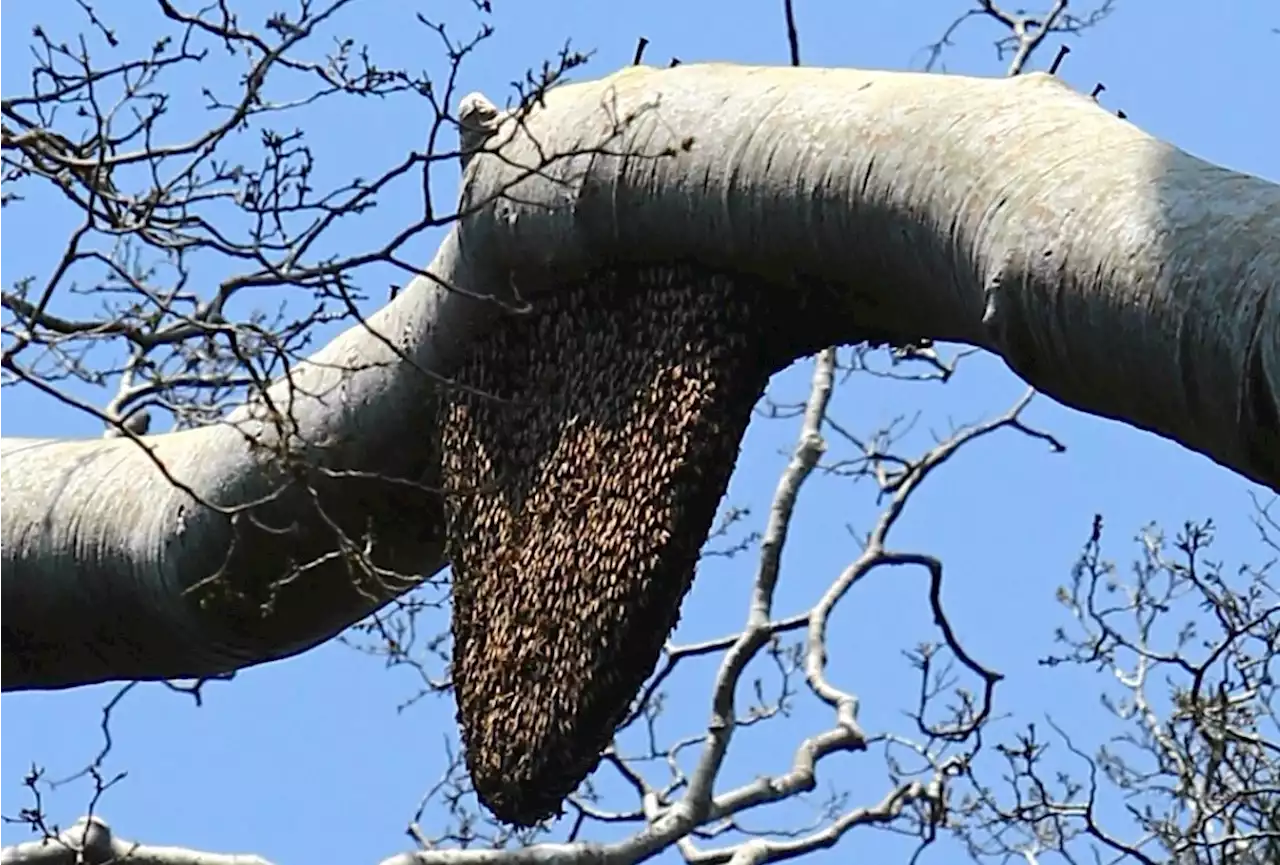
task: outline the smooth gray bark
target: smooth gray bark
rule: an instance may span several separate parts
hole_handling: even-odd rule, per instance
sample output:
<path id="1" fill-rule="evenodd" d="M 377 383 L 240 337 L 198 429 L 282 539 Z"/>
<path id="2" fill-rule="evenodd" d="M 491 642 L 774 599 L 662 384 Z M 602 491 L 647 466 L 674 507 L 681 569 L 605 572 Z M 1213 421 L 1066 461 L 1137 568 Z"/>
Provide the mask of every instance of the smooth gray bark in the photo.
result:
<path id="1" fill-rule="evenodd" d="M 1022 378 L 1069 405 L 1156 432 L 1274 489 L 1280 487 L 1280 297 L 1280 186 L 1197 159 L 1140 131 L 1044 74 L 1001 80 L 884 72 L 687 65 L 670 70 L 628 69 L 602 81 L 559 88 L 526 117 L 505 119 L 466 170 L 460 219 L 428 270 L 383 311 L 325 348 L 273 394 L 296 420 L 291 449 L 311 469 L 287 474 L 272 453 L 246 444 L 245 423 L 263 424 L 260 407 L 214 428 L 144 438 L 150 456 L 133 440 L 3 441 L 3 688 L 61 687 L 110 679 L 207 676 L 295 653 L 325 640 L 444 564 L 432 485 L 434 380 L 427 371 L 447 376 L 458 349 L 501 308 L 471 296 L 536 295 L 600 267 L 684 260 L 767 278 L 783 293 L 811 280 L 840 288 L 841 314 L 854 311 L 859 331 L 964 342 L 997 352 Z M 385 575 L 357 586 L 335 547 L 334 520 Z M 199 499 L 228 509 L 272 496 L 252 511 L 272 532 L 200 505 L 155 467 L 158 460 Z M 314 563 L 272 593 L 292 563 Z"/>

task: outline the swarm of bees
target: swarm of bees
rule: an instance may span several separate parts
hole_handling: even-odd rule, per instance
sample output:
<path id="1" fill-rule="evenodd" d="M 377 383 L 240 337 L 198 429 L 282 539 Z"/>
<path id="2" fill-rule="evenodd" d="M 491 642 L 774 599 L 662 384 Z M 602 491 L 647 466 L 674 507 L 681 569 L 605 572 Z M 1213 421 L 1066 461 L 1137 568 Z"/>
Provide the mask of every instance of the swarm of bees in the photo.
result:
<path id="1" fill-rule="evenodd" d="M 787 316 L 806 313 L 793 295 L 786 314 L 752 281 L 679 266 L 602 273 L 536 301 L 531 312 L 509 315 L 476 346 L 457 378 L 470 389 L 453 388 L 441 399 L 442 466 L 449 551 L 453 568 L 453 677 L 468 769 L 480 799 L 499 819 L 527 826 L 560 812 L 563 801 L 593 769 L 656 663 L 674 625 L 752 410 L 772 372 L 814 346 L 798 346 Z"/>

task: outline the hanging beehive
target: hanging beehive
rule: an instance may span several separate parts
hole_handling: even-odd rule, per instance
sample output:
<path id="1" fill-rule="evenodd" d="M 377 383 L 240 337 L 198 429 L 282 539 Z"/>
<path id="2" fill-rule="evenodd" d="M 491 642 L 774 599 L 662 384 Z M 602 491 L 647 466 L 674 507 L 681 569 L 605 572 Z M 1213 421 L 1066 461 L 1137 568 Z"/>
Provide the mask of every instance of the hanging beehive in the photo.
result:
<path id="1" fill-rule="evenodd" d="M 805 313 L 797 296 L 781 311 L 758 286 L 682 267 L 603 275 L 540 299 L 529 313 L 509 316 L 474 347 L 457 379 L 487 396 L 452 388 L 442 403 L 443 479 L 453 576 L 453 677 L 468 768 L 480 800 L 502 820 L 525 826 L 558 812 L 564 800 L 592 770 L 661 654 L 730 474 L 750 412 L 772 372 L 809 347 L 798 344 L 789 323 Z"/>

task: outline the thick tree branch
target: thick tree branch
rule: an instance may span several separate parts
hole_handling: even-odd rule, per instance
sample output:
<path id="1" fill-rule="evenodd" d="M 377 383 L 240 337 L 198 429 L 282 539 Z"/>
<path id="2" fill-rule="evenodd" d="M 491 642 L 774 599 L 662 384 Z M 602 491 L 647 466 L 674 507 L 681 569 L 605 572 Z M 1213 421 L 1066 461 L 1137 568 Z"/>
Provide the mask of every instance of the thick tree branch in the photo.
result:
<path id="1" fill-rule="evenodd" d="M 177 847 L 149 845 L 125 841 L 114 836 L 108 825 L 99 818 L 87 816 L 56 836 L 37 841 L 30 841 L 3 848 L 0 863 L 4 865 L 106 865 L 117 862 L 129 862 L 138 865 L 271 865 L 264 858 L 250 854 L 222 854 Z"/>
<path id="2" fill-rule="evenodd" d="M 467 163 L 462 214 L 429 270 L 378 315 L 341 337 L 230 423 L 187 432 L 86 442 L 4 441 L 3 471 L 4 688 L 58 687 L 108 679 L 207 676 L 290 654 L 321 642 L 442 565 L 433 481 L 432 374 L 448 376 L 457 349 L 501 307 L 475 297 L 520 300 L 602 267 L 683 260 L 771 279 L 781 292 L 816 283 L 834 290 L 829 321 L 849 321 L 847 337 L 942 338 L 989 348 L 1037 388 L 1077 408 L 1157 432 L 1272 488 L 1280 488 L 1280 298 L 1280 186 L 1202 162 L 1116 118 L 1054 79 L 1033 73 L 1010 81 L 878 72 L 684 65 L 664 72 L 634 67 L 600 81 L 552 90 L 538 109 L 488 121 L 493 133 Z"/>
<path id="3" fill-rule="evenodd" d="M 781 291 L 807 280 L 840 287 L 839 315 L 853 311 L 861 327 L 880 333 L 961 341 L 991 349 L 1038 389 L 1083 410 L 1159 432 L 1260 483 L 1280 487 L 1280 334 L 1280 247 L 1280 186 L 1203 162 L 1119 120 L 1051 76 L 1035 73 L 1004 80 L 847 70 L 684 65 L 669 71 L 630 67 L 602 81 L 557 89 L 498 158 L 478 158 L 465 200 L 486 203 L 460 229 L 477 277 L 469 285 L 516 283 L 527 291 L 618 259 L 647 262 L 685 259 L 774 278 Z M 519 167 L 546 153 L 580 153 L 512 186 Z"/>

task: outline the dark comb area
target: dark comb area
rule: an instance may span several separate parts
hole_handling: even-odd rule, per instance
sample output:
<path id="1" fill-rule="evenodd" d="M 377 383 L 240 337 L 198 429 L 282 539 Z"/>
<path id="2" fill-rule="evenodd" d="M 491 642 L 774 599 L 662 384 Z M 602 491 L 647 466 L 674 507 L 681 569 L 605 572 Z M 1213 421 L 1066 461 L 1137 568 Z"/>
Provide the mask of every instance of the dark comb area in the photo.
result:
<path id="1" fill-rule="evenodd" d="M 785 343 L 786 319 L 803 312 L 794 295 L 785 315 L 768 306 L 766 293 L 739 280 L 678 267 L 610 274 L 537 301 L 530 313 L 509 315 L 476 346 L 457 378 L 484 396 L 453 387 L 442 401 L 443 481 L 453 575 L 453 677 L 468 768 L 480 800 L 501 820 L 524 826 L 559 813 L 563 801 L 595 767 L 646 678 L 652 673 L 692 578 L 696 562 L 728 481 L 753 406 L 771 374 L 805 349 Z"/>

